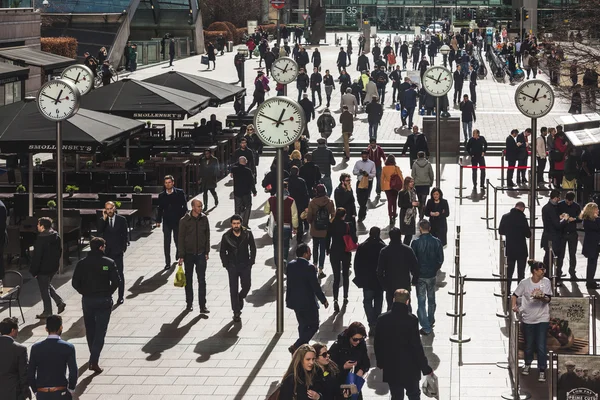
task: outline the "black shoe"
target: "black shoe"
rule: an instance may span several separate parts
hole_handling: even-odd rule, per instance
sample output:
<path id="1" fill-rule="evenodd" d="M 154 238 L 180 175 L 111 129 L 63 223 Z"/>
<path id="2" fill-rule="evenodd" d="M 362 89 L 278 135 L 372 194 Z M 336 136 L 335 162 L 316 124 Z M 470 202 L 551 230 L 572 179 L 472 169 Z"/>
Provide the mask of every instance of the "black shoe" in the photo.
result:
<path id="1" fill-rule="evenodd" d="M 423 329 L 420 329 L 419 333 L 424 336 L 427 336 L 431 334 L 431 332 L 427 332 Z"/>
<path id="2" fill-rule="evenodd" d="M 320 270 L 319 268 L 318 279 L 323 279 L 327 276 L 326 275 L 321 268 Z"/>
<path id="3" fill-rule="evenodd" d="M 166 264 L 164 268 L 164 270 L 169 270 L 171 268 L 170 264 Z"/>
<path id="4" fill-rule="evenodd" d="M 591 284 L 586 284 L 586 287 L 589 289 L 599 289 L 600 287 L 600 285 L 597 283 L 589 283 Z"/>
<path id="5" fill-rule="evenodd" d="M 66 304 L 64 303 L 57 305 L 58 310 L 58 314 L 60 314 L 65 310 L 66 306 Z"/>
<path id="6" fill-rule="evenodd" d="M 215 198 L 214 202 L 215 200 L 215 207 L 218 206 L 219 202 L 217 198 Z"/>
<path id="7" fill-rule="evenodd" d="M 89 370 L 94 371 L 94 373 L 99 374 L 103 372 L 103 369 L 98 366 L 100 365 L 94 364 L 95 365 L 91 364 L 89 366 Z"/>
<path id="8" fill-rule="evenodd" d="M 207 314 L 211 312 L 207 309 L 207 307 L 206 306 L 201 306 L 200 309 L 200 313 L 203 314 Z"/>
<path id="9" fill-rule="evenodd" d="M 343 303 L 344 308 L 345 307 L 345 305 L 346 307 L 349 302 L 347 298 L 344 298 Z"/>
<path id="10" fill-rule="evenodd" d="M 186 306 L 186 310 L 185 311 L 189 312 L 193 311 L 193 305 L 189 304 Z"/>
<path id="11" fill-rule="evenodd" d="M 337 300 L 335 300 L 334 303 L 334 311 L 335 313 L 339 313 L 340 312 L 340 308 Z"/>
<path id="12" fill-rule="evenodd" d="M 514 182 L 508 182 L 507 186 L 510 187 L 514 187 L 516 186 Z"/>
<path id="13" fill-rule="evenodd" d="M 120 298 L 117 300 L 117 304 L 119 304 L 119 305 L 124 303 L 124 298 Z"/>
<path id="14" fill-rule="evenodd" d="M 43 313 L 35 316 L 37 317 L 35 318 L 40 319 L 45 319 L 51 316 L 53 314 L 47 313 L 49 314 Z"/>
<path id="15" fill-rule="evenodd" d="M 295 346 L 293 345 L 292 345 L 288 347 L 288 351 L 293 355 L 296 350 Z"/>
<path id="16" fill-rule="evenodd" d="M 236 324 L 237 323 L 241 322 L 241 317 L 239 315 L 235 315 L 233 316 L 233 320 Z"/>

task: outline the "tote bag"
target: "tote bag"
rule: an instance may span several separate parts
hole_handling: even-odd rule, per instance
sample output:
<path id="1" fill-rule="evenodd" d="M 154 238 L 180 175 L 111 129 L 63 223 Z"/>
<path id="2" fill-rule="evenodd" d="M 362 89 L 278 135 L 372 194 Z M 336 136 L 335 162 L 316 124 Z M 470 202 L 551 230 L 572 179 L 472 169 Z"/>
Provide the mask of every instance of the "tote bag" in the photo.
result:
<path id="1" fill-rule="evenodd" d="M 365 381 L 366 380 L 359 376 L 354 373 L 354 366 L 351 371 L 348 374 L 346 378 L 346 384 L 353 384 L 356 386 L 357 390 L 359 393 L 355 394 L 350 397 L 353 400 L 357 400 L 359 396 L 359 394 L 365 382 Z"/>
<path id="2" fill-rule="evenodd" d="M 356 250 L 358 246 L 358 245 L 350 234 L 350 228 L 348 224 L 347 227 L 346 233 L 343 237 L 343 238 L 345 245 L 345 251 L 348 252 L 352 252 Z"/>

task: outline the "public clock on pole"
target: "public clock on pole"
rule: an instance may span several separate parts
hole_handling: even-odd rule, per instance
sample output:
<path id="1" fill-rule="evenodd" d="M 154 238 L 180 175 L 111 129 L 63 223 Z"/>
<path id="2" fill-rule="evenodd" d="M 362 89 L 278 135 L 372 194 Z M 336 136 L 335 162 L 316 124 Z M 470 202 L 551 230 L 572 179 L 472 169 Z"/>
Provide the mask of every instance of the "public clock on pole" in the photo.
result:
<path id="1" fill-rule="evenodd" d="M 259 137 L 264 144 L 270 145 L 276 147 L 285 147 L 297 140 L 304 131 L 306 123 L 303 109 L 296 101 L 283 96 L 269 98 L 259 106 L 255 114 L 253 122 Z"/>
<path id="2" fill-rule="evenodd" d="M 280 57 L 274 61 L 272 65 L 271 72 L 273 79 L 278 83 L 285 85 L 289 84 L 295 81 L 298 75 L 299 71 L 299 67 L 295 60 L 289 57 Z"/>
<path id="3" fill-rule="evenodd" d="M 57 79 L 45 83 L 40 89 L 37 96 L 37 101 L 38 109 L 44 117 L 52 121 L 60 121 L 68 119 L 78 111 L 79 107 L 80 92 L 74 84 L 69 81 L 61 79 Z"/>
<path id="4" fill-rule="evenodd" d="M 433 66 L 426 70 L 423 76 L 423 86 L 427 93 L 435 97 L 439 97 L 443 96 L 449 92 L 453 85 L 453 77 L 451 71 L 441 66 Z"/>
<path id="5" fill-rule="evenodd" d="M 554 106 L 554 94 L 551 86 L 545 82 L 540 80 L 531 80 L 523 83 L 517 88 L 515 95 L 515 103 L 520 112 L 526 116 L 532 118 L 539 118 L 548 114 Z"/>
<path id="6" fill-rule="evenodd" d="M 92 70 L 88 67 L 84 65 L 80 64 L 76 64 L 68 67 L 64 69 L 61 75 L 61 79 L 70 81 L 79 89 L 80 95 L 84 95 L 88 93 L 93 87 L 94 80 L 94 76 Z"/>

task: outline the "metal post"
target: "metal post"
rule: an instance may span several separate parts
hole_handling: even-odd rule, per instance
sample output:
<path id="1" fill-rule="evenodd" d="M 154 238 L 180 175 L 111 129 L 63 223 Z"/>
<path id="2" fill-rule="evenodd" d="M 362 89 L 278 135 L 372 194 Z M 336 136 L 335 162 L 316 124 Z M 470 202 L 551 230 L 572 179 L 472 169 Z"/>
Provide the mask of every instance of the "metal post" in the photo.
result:
<path id="1" fill-rule="evenodd" d="M 462 294 L 464 289 L 464 282 L 465 276 L 461 276 L 457 278 L 459 279 L 459 293 L 460 297 L 459 302 L 458 328 L 458 334 L 450 336 L 450 341 L 454 343 L 465 343 L 470 341 L 472 339 L 468 336 L 463 336 L 463 322 L 464 300 L 464 295 Z"/>
<path id="2" fill-rule="evenodd" d="M 130 156 L 130 139 L 126 139 L 126 153 L 125 155 L 128 159 Z M 79 155 L 77 155 L 76 158 L 76 171 L 79 172 Z"/>
<path id="3" fill-rule="evenodd" d="M 28 160 L 29 164 L 28 171 L 28 187 L 29 205 L 28 214 L 31 218 L 34 213 L 34 180 L 33 176 L 34 170 L 34 154 L 30 152 Z M 23 181 L 23 178 L 20 179 Z"/>
<path id="4" fill-rule="evenodd" d="M 481 219 L 488 221 L 491 219 L 489 215 L 489 192 L 490 184 L 489 179 L 486 179 L 486 213 L 485 217 L 481 217 Z M 489 223 L 486 222 L 487 227 L 489 230 Z"/>
<path id="5" fill-rule="evenodd" d="M 276 41 L 278 48 L 280 44 L 280 18 L 281 10 L 279 9 L 277 9 L 277 28 L 276 30 L 277 36 L 276 38 L 277 42 Z"/>
<path id="6" fill-rule="evenodd" d="M 503 154 L 501 157 L 501 187 L 504 188 L 505 186 L 505 169 L 504 171 L 505 163 L 504 152 L 503 150 Z"/>
<path id="7" fill-rule="evenodd" d="M 553 379 L 554 381 L 554 352 L 549 350 L 548 361 L 548 397 L 549 400 L 554 400 L 554 395 L 553 390 L 554 384 Z"/>
<path id="8" fill-rule="evenodd" d="M 243 61 L 241 65 L 241 87 L 245 89 L 245 69 L 246 57 L 244 54 L 243 59 Z M 246 95 L 245 92 L 241 99 L 241 110 L 246 113 L 246 109 L 245 102 Z"/>
<path id="9" fill-rule="evenodd" d="M 597 296 L 594 295 L 590 296 L 591 302 L 591 317 L 592 341 L 592 355 L 597 355 L 596 340 L 597 336 L 596 329 L 596 297 Z"/>
<path id="10" fill-rule="evenodd" d="M 536 154 L 537 150 L 536 148 L 535 137 L 537 129 L 537 118 L 532 118 L 531 123 L 532 133 L 530 142 L 531 144 L 531 166 L 530 189 L 530 225 L 531 235 L 529 243 L 529 259 L 535 259 L 535 243 L 536 198 L 537 179 L 536 166 Z"/>
<path id="11" fill-rule="evenodd" d="M 497 190 L 498 189 L 494 188 L 494 214 L 493 218 L 494 222 L 494 232 L 495 240 L 497 240 L 497 231 L 498 233 L 497 224 Z"/>
<path id="12" fill-rule="evenodd" d="M 463 203 L 463 194 L 462 196 L 463 188 L 463 166 L 461 163 L 460 167 L 460 171 L 459 186 L 460 186 L 459 190 L 459 194 L 460 198 L 459 201 L 459 205 L 462 205 Z"/>
<path id="13" fill-rule="evenodd" d="M 284 262 L 286 262 L 283 257 L 283 223 L 284 219 L 283 204 L 283 197 L 284 187 L 283 183 L 284 177 L 284 168 L 283 164 L 284 156 L 284 148 L 277 148 L 276 156 L 277 158 L 277 213 L 276 217 L 277 223 L 276 227 L 277 231 L 277 301 L 277 315 L 276 319 L 277 329 L 277 333 L 284 333 L 284 290 L 283 286 L 284 274 Z"/>
<path id="14" fill-rule="evenodd" d="M 439 95 L 436 99 L 436 187 L 441 188 L 441 165 L 440 142 L 440 99 Z M 462 195 L 461 197 L 461 205 L 462 203 Z M 462 181 L 461 183 L 461 189 L 462 187 Z"/>
<path id="15" fill-rule="evenodd" d="M 62 125 L 61 121 L 57 121 L 56 130 L 56 146 L 57 150 L 56 155 L 57 188 L 57 197 L 56 201 L 57 205 L 57 227 L 61 246 L 64 250 L 63 209 L 63 165 L 62 142 Z M 61 275 L 63 272 L 64 256 L 60 257 L 59 272 Z M 63 250 L 63 254 L 67 256 L 68 251 Z"/>

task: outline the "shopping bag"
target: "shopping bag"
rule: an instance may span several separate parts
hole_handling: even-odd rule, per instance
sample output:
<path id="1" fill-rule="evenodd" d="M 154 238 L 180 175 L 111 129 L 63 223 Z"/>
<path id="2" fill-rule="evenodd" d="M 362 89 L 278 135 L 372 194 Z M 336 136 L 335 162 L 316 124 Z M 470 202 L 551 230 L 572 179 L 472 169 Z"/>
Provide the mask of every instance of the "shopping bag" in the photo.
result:
<path id="1" fill-rule="evenodd" d="M 432 375 L 427 375 L 422 385 L 422 391 L 425 396 L 433 398 L 439 399 L 439 392 L 438 377 L 434 374 L 430 374 Z"/>
<path id="2" fill-rule="evenodd" d="M 269 218 L 267 224 L 267 232 L 269 236 L 269 237 L 273 238 L 274 234 L 274 218 L 273 213 L 270 213 Z"/>
<path id="3" fill-rule="evenodd" d="M 205 55 L 201 56 L 201 64 L 204 65 L 209 65 L 209 60 L 208 56 L 203 56 Z"/>
<path id="4" fill-rule="evenodd" d="M 562 183 L 562 188 L 565 189 L 575 189 L 576 187 L 577 179 L 569 180 L 564 177 L 563 176 Z"/>
<path id="5" fill-rule="evenodd" d="M 176 273 L 175 275 L 174 286 L 179 287 L 185 287 L 186 285 L 186 278 L 184 270 L 182 264 L 178 264 L 178 268 Z"/>
<path id="6" fill-rule="evenodd" d="M 356 250 L 358 246 L 358 245 L 350 234 L 350 229 L 348 224 L 347 229 L 347 231 L 343 238 L 345 245 L 345 251 L 347 252 L 351 252 Z"/>
<path id="7" fill-rule="evenodd" d="M 363 378 L 359 376 L 354 373 L 354 366 L 351 371 L 348 374 L 346 378 L 346 384 L 350 385 L 352 384 L 356 386 L 358 393 L 351 396 L 350 399 L 354 400 L 358 400 L 359 394 L 365 382 Z"/>
<path id="8" fill-rule="evenodd" d="M 368 189 L 369 185 L 369 180 L 368 176 L 362 176 L 362 177 L 359 182 L 358 187 L 358 189 Z"/>

